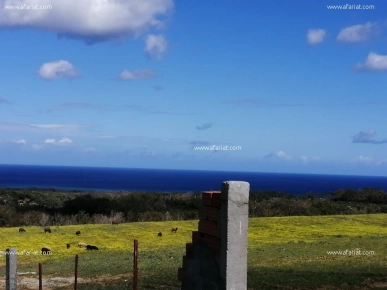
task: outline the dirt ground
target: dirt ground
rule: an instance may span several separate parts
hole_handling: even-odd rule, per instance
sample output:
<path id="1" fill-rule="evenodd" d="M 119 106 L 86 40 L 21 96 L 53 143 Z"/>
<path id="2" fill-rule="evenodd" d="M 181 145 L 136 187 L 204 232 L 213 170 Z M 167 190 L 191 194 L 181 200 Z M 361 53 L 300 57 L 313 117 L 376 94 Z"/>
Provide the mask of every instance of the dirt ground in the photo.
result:
<path id="1" fill-rule="evenodd" d="M 69 286 L 68 290 L 69 289 L 74 289 L 74 277 L 49 277 L 45 278 L 42 278 L 42 285 L 44 290 L 52 290 L 56 287 L 64 287 Z M 26 289 L 24 290 L 34 289 L 34 290 L 38 289 L 39 283 L 38 279 L 36 275 L 30 276 L 32 275 L 19 275 L 17 284 L 19 289 Z M 119 275 L 115 276 L 109 275 L 104 275 L 97 278 L 90 279 L 78 278 L 77 279 L 78 284 L 87 283 L 91 283 L 91 282 L 96 284 L 103 283 L 103 281 L 113 280 L 117 280 L 119 279 L 124 280 L 128 279 L 127 275 Z M 5 289 L 5 276 L 0 277 L 0 289 Z"/>
<path id="2" fill-rule="evenodd" d="M 350 286 L 346 284 L 341 285 L 338 287 L 328 286 L 324 286 L 317 288 L 297 288 L 293 290 L 368 290 L 372 289 L 381 290 L 387 290 L 387 282 L 380 282 L 364 281 L 363 285 L 355 286 Z M 64 287 L 68 286 L 68 290 L 73 289 L 74 281 L 74 277 L 49 277 L 43 278 L 42 285 L 44 290 L 54 290 L 54 287 Z M 34 290 L 38 289 L 38 280 L 37 275 L 19 275 L 18 282 L 18 289 L 23 290 Z M 82 278 L 78 278 L 77 280 L 79 284 L 86 283 L 101 284 L 105 281 L 120 280 L 128 281 L 127 275 L 104 275 L 97 278 L 87 279 Z M 0 277 L 0 289 L 5 289 L 5 276 Z"/>

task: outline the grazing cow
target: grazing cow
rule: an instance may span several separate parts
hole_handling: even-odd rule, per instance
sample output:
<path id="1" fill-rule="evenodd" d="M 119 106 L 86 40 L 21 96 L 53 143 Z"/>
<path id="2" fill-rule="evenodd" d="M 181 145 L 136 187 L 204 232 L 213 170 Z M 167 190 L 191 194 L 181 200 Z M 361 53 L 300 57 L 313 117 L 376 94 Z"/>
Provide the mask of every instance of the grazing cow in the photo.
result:
<path id="1" fill-rule="evenodd" d="M 176 233 L 178 229 L 179 228 L 173 228 L 172 227 L 171 232 L 175 232 Z"/>
<path id="2" fill-rule="evenodd" d="M 120 223 L 117 221 L 112 221 L 112 225 L 118 225 Z"/>
<path id="3" fill-rule="evenodd" d="M 98 250 L 98 247 L 91 245 L 87 245 L 86 248 L 88 250 Z"/>
<path id="4" fill-rule="evenodd" d="M 85 247 L 88 245 L 86 243 L 80 242 L 78 243 L 78 247 Z"/>
<path id="5" fill-rule="evenodd" d="M 27 231 L 23 228 L 19 228 L 19 232 L 25 232 Z"/>
<path id="6" fill-rule="evenodd" d="M 51 229 L 49 227 L 45 227 L 47 228 L 44 228 L 44 233 L 48 233 L 46 232 L 51 233 Z"/>
<path id="7" fill-rule="evenodd" d="M 69 249 L 71 245 L 69 243 L 65 245 L 67 246 L 67 249 Z"/>
<path id="8" fill-rule="evenodd" d="M 162 232 L 159 232 L 158 235 L 160 237 L 162 237 Z"/>
<path id="9" fill-rule="evenodd" d="M 51 249 L 47 247 L 43 247 L 41 250 L 41 254 L 43 255 L 52 254 L 52 253 Z"/>
<path id="10" fill-rule="evenodd" d="M 79 231 L 77 231 L 76 234 L 78 236 L 82 233 Z"/>

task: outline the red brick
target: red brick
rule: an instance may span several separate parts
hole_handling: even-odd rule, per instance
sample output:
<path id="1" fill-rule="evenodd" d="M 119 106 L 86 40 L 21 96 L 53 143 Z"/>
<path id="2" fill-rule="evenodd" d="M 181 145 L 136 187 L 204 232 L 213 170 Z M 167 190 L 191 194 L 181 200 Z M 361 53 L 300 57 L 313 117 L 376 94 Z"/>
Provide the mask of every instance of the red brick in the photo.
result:
<path id="1" fill-rule="evenodd" d="M 218 207 L 218 209 L 221 205 L 221 194 L 219 193 L 217 194 L 213 194 L 212 196 L 211 205 L 215 207 Z"/>
<path id="2" fill-rule="evenodd" d="M 220 252 L 220 240 L 219 238 L 207 235 L 204 235 L 203 239 L 202 239 L 204 243 L 214 251 L 218 253 Z"/>
<path id="3" fill-rule="evenodd" d="M 183 281 L 185 278 L 185 268 L 178 268 L 178 279 L 179 281 Z"/>
<path id="4" fill-rule="evenodd" d="M 202 199 L 202 205 L 209 206 L 211 206 L 212 200 L 211 195 L 205 194 L 207 195 L 203 194 Z"/>
<path id="5" fill-rule="evenodd" d="M 199 223 L 199 232 L 210 235 L 211 236 L 220 237 L 220 229 L 218 229 L 217 224 L 216 222 L 204 220 L 200 220 Z"/>
<path id="6" fill-rule="evenodd" d="M 193 260 L 186 256 L 183 256 L 183 261 L 182 266 L 183 268 L 187 268 L 187 264 L 191 261 Z"/>
<path id="7" fill-rule="evenodd" d="M 198 231 L 192 231 L 192 242 L 194 243 L 199 241 L 202 240 L 202 236 L 203 234 Z"/>
<path id="8" fill-rule="evenodd" d="M 186 243 L 186 255 L 188 256 L 192 256 L 192 245 L 194 244 L 190 243 Z"/>

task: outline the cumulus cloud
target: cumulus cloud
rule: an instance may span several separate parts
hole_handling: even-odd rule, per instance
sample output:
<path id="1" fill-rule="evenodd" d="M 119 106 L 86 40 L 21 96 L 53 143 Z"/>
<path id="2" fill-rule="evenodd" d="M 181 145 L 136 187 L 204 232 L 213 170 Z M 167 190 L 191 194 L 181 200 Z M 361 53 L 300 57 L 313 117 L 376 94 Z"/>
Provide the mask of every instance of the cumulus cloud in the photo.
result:
<path id="1" fill-rule="evenodd" d="M 64 137 L 62 138 L 58 140 L 57 140 L 53 138 L 46 139 L 44 142 L 46 144 L 70 144 L 74 142 L 69 138 L 65 137 Z"/>
<path id="2" fill-rule="evenodd" d="M 70 144 L 74 142 L 69 138 L 65 137 L 63 138 L 59 140 L 58 139 L 58 143 L 66 144 Z"/>
<path id="3" fill-rule="evenodd" d="M 289 160 L 293 158 L 285 152 L 281 150 L 278 151 L 270 153 L 264 157 L 266 158 L 264 159 L 270 159 L 285 160 Z"/>
<path id="4" fill-rule="evenodd" d="M 79 74 L 73 65 L 69 62 L 65 60 L 59 60 L 57 61 L 56 61 L 45 63 L 39 68 L 38 73 L 39 76 L 44 79 L 49 80 L 60 78 L 71 78 L 75 77 Z"/>
<path id="5" fill-rule="evenodd" d="M 56 142 L 56 140 L 54 139 L 47 139 L 43 142 L 46 144 L 52 144 Z"/>
<path id="6" fill-rule="evenodd" d="M 156 73 L 152 70 L 138 70 L 132 71 L 124 70 L 120 75 L 120 79 L 123 80 L 134 80 L 147 79 L 152 78 L 155 74 Z"/>
<path id="7" fill-rule="evenodd" d="M 322 29 L 309 29 L 307 33 L 307 42 L 312 45 L 314 45 L 323 42 L 326 36 L 326 31 Z"/>
<path id="8" fill-rule="evenodd" d="M 145 46 L 144 50 L 147 55 L 150 59 L 154 59 L 158 60 L 162 58 L 163 54 L 166 52 L 167 48 L 167 42 L 163 35 L 148 35 L 145 41 Z"/>
<path id="9" fill-rule="evenodd" d="M 382 55 L 372 52 L 370 52 L 365 62 L 363 63 L 357 64 L 355 67 L 355 71 L 361 72 L 374 71 L 387 71 L 387 55 Z"/>
<path id="10" fill-rule="evenodd" d="M 0 9 L 0 28 L 29 28 L 52 32 L 61 37 L 67 37 L 84 40 L 88 43 L 92 43 L 114 39 L 122 40 L 128 37 L 136 37 L 153 28 L 158 29 L 163 27 L 165 17 L 170 13 L 173 8 L 173 0 L 108 0 L 68 0 L 64 1 L 46 0 L 42 4 L 53 7 L 50 9 L 39 10 L 21 9 Z M 9 5 L 23 5 L 40 4 L 35 0 L 8 0 L 0 2 Z"/>
<path id="11" fill-rule="evenodd" d="M 363 42 L 368 40 L 376 33 L 377 25 L 378 24 L 374 23 L 369 22 L 365 24 L 361 24 L 348 27 L 341 29 L 337 37 L 337 41 L 342 42 Z"/>
<path id="12" fill-rule="evenodd" d="M 18 140 L 13 141 L 17 144 L 24 144 L 25 145 L 26 144 L 26 140 L 25 139 L 21 139 L 19 140 Z"/>
<path id="13" fill-rule="evenodd" d="M 204 123 L 203 125 L 197 126 L 196 127 L 197 130 L 206 130 L 212 127 L 213 124 L 211 123 Z"/>
<path id="14" fill-rule="evenodd" d="M 387 143 L 387 138 L 380 140 L 378 140 L 374 139 L 374 136 L 378 133 L 374 130 L 370 130 L 366 131 L 362 131 L 353 136 L 352 141 L 354 143 L 364 143 L 379 144 L 383 144 Z"/>
<path id="15" fill-rule="evenodd" d="M 379 165 L 386 164 L 387 162 L 387 160 L 380 160 L 370 157 L 359 155 L 361 156 L 356 157 L 355 159 L 351 160 L 351 163 L 363 164 L 370 165 Z"/>

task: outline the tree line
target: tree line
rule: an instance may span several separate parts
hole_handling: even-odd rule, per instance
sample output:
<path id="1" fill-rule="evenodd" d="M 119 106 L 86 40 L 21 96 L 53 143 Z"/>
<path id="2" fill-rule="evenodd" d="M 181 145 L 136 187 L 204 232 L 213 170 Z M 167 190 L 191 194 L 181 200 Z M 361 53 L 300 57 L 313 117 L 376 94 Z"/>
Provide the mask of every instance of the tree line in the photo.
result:
<path id="1" fill-rule="evenodd" d="M 98 223 L 153 221 L 184 220 L 198 219 L 198 210 L 201 204 L 201 192 L 187 193 L 114 192 L 46 189 L 17 189 L 5 188 L 0 190 L 0 226 L 61 225 Z M 342 189 L 332 192 L 321 194 L 308 193 L 298 196 L 276 191 L 250 190 L 249 217 L 297 216 L 305 215 L 369 214 L 374 213 L 387 213 L 387 194 L 384 190 L 370 188 L 362 189 Z"/>

